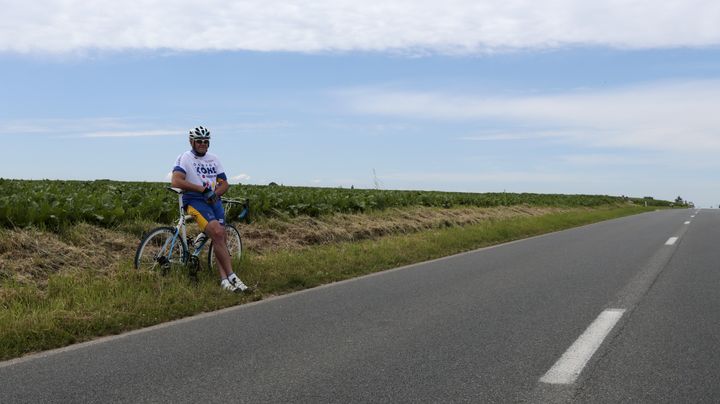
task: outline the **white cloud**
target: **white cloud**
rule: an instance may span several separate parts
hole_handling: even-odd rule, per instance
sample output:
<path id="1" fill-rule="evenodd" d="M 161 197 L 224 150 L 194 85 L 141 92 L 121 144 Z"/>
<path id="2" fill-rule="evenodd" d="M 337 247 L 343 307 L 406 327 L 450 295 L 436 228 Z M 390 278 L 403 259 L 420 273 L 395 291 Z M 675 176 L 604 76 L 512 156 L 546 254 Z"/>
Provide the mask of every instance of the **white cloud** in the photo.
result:
<path id="1" fill-rule="evenodd" d="M 483 173 L 451 172 L 410 172 L 392 173 L 382 176 L 383 180 L 408 182 L 427 183 L 512 183 L 520 182 L 525 183 L 531 182 L 540 183 L 561 183 L 566 182 L 579 181 L 583 179 L 582 175 L 558 172 L 518 171 L 488 171 Z"/>
<path id="2" fill-rule="evenodd" d="M 130 123 L 130 119 L 107 117 L 97 117 L 93 118 L 59 119 L 41 119 L 6 121 L 0 125 L 0 135 L 16 135 L 49 134 L 88 133 L 95 131 L 126 130 Z"/>
<path id="3" fill-rule="evenodd" d="M 650 157 L 607 154 L 593 153 L 595 154 L 575 154 L 562 156 L 560 159 L 564 162 L 577 166 L 600 166 L 604 167 L 633 166 L 646 166 L 665 165 L 668 163 L 667 159 L 660 157 Z"/>
<path id="4" fill-rule="evenodd" d="M 248 174 L 242 173 L 241 174 L 230 177 L 230 181 L 234 183 L 238 183 L 245 182 L 249 181 L 251 178 Z"/>
<path id="5" fill-rule="evenodd" d="M 0 51 L 26 52 L 39 51 L 62 52 L 91 49 L 253 50 L 258 51 L 294 51 L 307 52 L 349 50 L 458 53 L 492 52 L 498 50 L 532 48 L 548 48 L 570 45 L 606 45 L 615 47 L 644 48 L 716 45 L 720 43 L 720 3 L 708 0 L 608 0 L 600 1 L 556 0 L 535 1 L 531 0 L 313 0 L 306 1 L 266 0 L 229 1 L 223 0 L 131 0 L 124 2 L 101 0 L 79 2 L 71 0 L 41 0 L 29 2 L 0 0 L 4 23 L 0 25 Z"/>
<path id="6" fill-rule="evenodd" d="M 221 133 L 255 133 L 263 131 L 271 131 L 281 129 L 286 129 L 294 127 L 295 124 L 283 121 L 274 122 L 270 121 L 263 122 L 259 121 L 257 122 L 246 122 L 213 126 L 210 130 L 214 133 L 220 132 Z"/>
<path id="7" fill-rule="evenodd" d="M 184 135 L 186 130 L 177 130 L 146 130 L 124 131 L 102 131 L 78 135 L 78 137 L 91 138 L 123 137 L 137 137 L 160 136 L 171 136 Z"/>
<path id="8" fill-rule="evenodd" d="M 174 127 L 174 124 L 155 123 L 150 121 L 136 118 L 121 118 L 99 117 L 98 118 L 36 119 L 11 121 L 0 123 L 0 135 L 46 135 L 70 138 L 131 138 L 169 136 L 187 137 L 188 128 Z M 293 127 L 292 123 L 277 121 L 257 121 L 255 122 L 239 122 L 219 124 L 210 128 L 213 133 L 223 136 L 235 134 L 256 133 L 262 132 L 266 133 Z"/>
<path id="9" fill-rule="evenodd" d="M 508 132 L 498 133 L 496 132 L 490 133 L 459 137 L 460 140 L 481 141 L 508 141 L 529 140 L 543 138 L 554 138 L 563 136 L 561 132 L 555 131 L 524 131 L 521 133 L 516 133 Z"/>
<path id="10" fill-rule="evenodd" d="M 469 136 L 465 139 L 503 140 L 555 137 L 593 147 L 614 147 L 693 152 L 720 152 L 720 115 L 716 110 L 720 102 L 720 80 L 684 82 L 662 83 L 603 91 L 569 93 L 557 95 L 498 97 L 478 95 L 360 90 L 349 91 L 342 96 L 348 107 L 356 113 L 420 119 L 451 121 L 505 122 L 531 129 L 519 129 L 497 135 Z"/>

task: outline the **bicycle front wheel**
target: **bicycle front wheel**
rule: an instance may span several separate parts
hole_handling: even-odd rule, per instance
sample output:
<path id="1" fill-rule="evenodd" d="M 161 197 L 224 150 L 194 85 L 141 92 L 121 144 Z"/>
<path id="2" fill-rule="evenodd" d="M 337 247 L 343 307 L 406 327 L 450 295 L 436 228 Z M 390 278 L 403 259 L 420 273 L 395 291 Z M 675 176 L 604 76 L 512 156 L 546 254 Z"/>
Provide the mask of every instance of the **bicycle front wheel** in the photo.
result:
<path id="1" fill-rule="evenodd" d="M 242 255 L 242 242 L 239 231 L 231 224 L 225 224 L 226 241 L 228 250 L 230 254 L 231 261 L 239 261 Z M 208 267 L 212 270 L 216 270 L 215 255 L 213 242 L 210 244 L 208 256 Z"/>
<path id="2" fill-rule="evenodd" d="M 161 227 L 150 230 L 140 243 L 136 252 L 134 264 L 136 269 L 152 271 L 160 271 L 164 274 L 174 268 L 185 264 L 188 255 L 186 247 L 180 239 L 179 235 L 176 235 L 177 229 L 170 227 Z"/>

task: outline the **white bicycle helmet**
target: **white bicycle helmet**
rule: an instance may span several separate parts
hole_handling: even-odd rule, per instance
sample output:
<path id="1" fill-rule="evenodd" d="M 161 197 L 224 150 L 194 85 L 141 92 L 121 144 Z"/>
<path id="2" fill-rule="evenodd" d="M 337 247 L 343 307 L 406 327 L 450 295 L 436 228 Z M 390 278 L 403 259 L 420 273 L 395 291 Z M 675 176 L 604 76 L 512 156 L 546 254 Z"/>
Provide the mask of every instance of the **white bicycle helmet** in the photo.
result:
<path id="1" fill-rule="evenodd" d="M 210 131 L 202 126 L 199 126 L 195 128 L 191 130 L 190 129 L 189 136 L 190 140 L 198 140 L 205 139 L 210 140 L 211 136 L 210 135 Z"/>

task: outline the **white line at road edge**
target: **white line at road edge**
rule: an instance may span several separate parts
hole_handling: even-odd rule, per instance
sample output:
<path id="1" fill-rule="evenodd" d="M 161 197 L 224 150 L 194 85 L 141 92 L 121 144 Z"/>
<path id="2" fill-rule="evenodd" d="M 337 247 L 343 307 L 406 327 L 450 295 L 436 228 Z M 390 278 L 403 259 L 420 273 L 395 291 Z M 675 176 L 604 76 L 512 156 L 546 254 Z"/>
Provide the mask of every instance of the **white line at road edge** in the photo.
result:
<path id="1" fill-rule="evenodd" d="M 691 221 L 685 221 L 684 224 L 686 224 L 686 225 L 691 223 L 689 222 Z"/>
<path id="2" fill-rule="evenodd" d="M 620 319 L 624 313 L 626 309 L 609 309 L 602 312 L 598 317 L 540 380 L 540 382 L 550 384 L 573 384 L 578 377 L 587 363 L 600 346 L 605 338 Z"/>
<path id="3" fill-rule="evenodd" d="M 678 239 L 678 237 L 671 237 L 666 241 L 665 245 L 671 245 L 675 244 L 675 243 Z"/>

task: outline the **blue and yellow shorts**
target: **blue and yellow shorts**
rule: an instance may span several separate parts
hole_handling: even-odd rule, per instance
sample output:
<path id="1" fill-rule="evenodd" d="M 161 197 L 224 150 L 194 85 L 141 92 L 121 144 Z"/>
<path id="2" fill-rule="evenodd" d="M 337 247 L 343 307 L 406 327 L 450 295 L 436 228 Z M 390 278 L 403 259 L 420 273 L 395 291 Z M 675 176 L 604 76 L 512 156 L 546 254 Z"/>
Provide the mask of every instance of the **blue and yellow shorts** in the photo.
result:
<path id="1" fill-rule="evenodd" d="M 202 232 L 210 221 L 217 220 L 220 224 L 224 225 L 224 217 L 225 215 L 223 206 L 221 201 L 218 201 L 213 205 L 208 204 L 205 200 L 190 200 L 185 206 L 186 212 L 192 216 L 198 224 Z"/>

